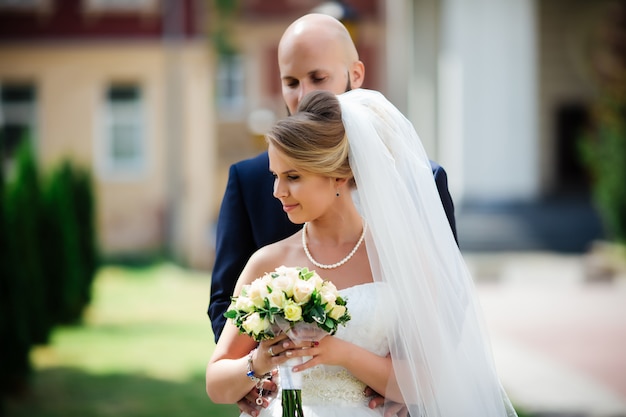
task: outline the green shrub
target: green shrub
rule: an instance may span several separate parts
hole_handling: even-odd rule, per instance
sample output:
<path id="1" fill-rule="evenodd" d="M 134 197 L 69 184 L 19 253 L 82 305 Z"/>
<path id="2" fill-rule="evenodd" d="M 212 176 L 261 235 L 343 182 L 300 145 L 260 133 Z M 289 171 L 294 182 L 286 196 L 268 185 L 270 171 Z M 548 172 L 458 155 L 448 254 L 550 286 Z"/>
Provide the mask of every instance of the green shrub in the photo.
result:
<path id="1" fill-rule="evenodd" d="M 626 243 L 626 114 L 624 103 L 611 102 L 607 97 L 605 100 L 598 104 L 596 114 L 596 126 L 585 138 L 581 143 L 583 159 L 592 176 L 592 187 L 593 195 L 608 236 L 617 242 Z"/>
<path id="2" fill-rule="evenodd" d="M 56 167 L 45 181 L 41 181 L 34 154 L 30 146 L 31 140 L 24 140 L 16 155 L 14 170 L 11 174 L 11 181 L 4 182 L 4 170 L 0 169 L 0 286 L 0 374 L 0 394 L 12 394 L 26 389 L 31 370 L 29 353 L 32 346 L 47 343 L 51 329 L 55 325 L 79 321 L 91 297 L 91 288 L 98 264 L 96 237 L 93 188 L 89 172 L 78 168 L 68 160 Z"/>
<path id="3" fill-rule="evenodd" d="M 609 238 L 619 243 L 626 244 L 626 49 L 622 47 L 626 32 L 623 22 L 626 17 L 626 2 L 616 2 L 607 4 L 598 27 L 590 41 L 590 51 L 589 68 L 598 93 L 593 103 L 592 126 L 581 142 L 581 150 L 583 162 L 588 168 L 591 175 L 593 196 Z"/>
<path id="4" fill-rule="evenodd" d="M 71 323 L 80 320 L 83 311 L 91 299 L 91 285 L 99 262 L 96 247 L 96 235 L 94 221 L 94 205 L 91 178 L 87 171 L 76 168 L 68 159 L 59 165 L 51 174 L 44 194 L 45 224 L 41 239 L 49 249 L 46 253 L 45 260 L 49 289 L 47 300 L 48 307 L 54 318 L 56 323 Z"/>
<path id="5" fill-rule="evenodd" d="M 42 272 L 39 245 L 37 239 L 40 228 L 40 203 L 39 176 L 32 151 L 26 143 L 19 150 L 17 154 L 14 180 L 8 182 L 3 193 L 4 243 L 6 250 L 2 251 L 7 261 L 3 266 L 2 282 L 3 288 L 3 316 L 5 337 L 0 345 L 2 350 L 0 357 L 2 364 L 2 390 L 5 394 L 23 390 L 31 370 L 29 359 L 30 348 L 33 344 L 45 342 L 51 327 L 45 313 L 44 295 L 46 290 Z"/>

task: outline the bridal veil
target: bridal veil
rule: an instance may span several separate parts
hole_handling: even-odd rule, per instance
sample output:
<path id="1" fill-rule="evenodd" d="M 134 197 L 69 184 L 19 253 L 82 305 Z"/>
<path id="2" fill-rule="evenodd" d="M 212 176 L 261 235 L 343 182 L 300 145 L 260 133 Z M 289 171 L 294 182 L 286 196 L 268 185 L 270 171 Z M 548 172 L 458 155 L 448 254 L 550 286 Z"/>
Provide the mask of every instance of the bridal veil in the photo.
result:
<path id="1" fill-rule="evenodd" d="M 493 362 L 489 340 L 485 332 L 471 277 L 452 234 L 434 181 L 429 159 L 413 126 L 382 94 L 371 90 L 357 89 L 338 96 L 350 149 L 349 158 L 357 186 L 354 197 L 361 214 L 370 227 L 367 239 L 368 253 L 376 281 L 385 283 L 389 290 L 385 304 L 394 318 L 388 329 L 395 376 L 411 416 L 438 417 L 468 417 L 517 416 L 502 388 Z"/>

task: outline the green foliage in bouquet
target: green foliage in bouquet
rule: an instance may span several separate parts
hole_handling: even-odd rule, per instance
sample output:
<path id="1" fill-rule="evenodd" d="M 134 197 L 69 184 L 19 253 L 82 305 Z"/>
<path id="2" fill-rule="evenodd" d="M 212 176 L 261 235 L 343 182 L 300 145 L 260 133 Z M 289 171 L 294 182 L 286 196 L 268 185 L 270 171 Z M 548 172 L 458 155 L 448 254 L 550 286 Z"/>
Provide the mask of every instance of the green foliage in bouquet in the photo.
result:
<path id="1" fill-rule="evenodd" d="M 340 296 L 335 286 L 329 281 L 325 281 L 314 271 L 310 271 L 306 268 L 295 267 L 291 268 L 281 266 L 271 273 L 266 274 L 243 288 L 239 297 L 232 297 L 231 305 L 225 314 L 226 318 L 231 319 L 241 332 L 247 334 L 258 341 L 275 337 L 283 329 L 280 324 L 293 328 L 296 323 L 305 323 L 314 324 L 318 328 L 331 335 L 337 331 L 339 325 L 343 325 L 351 319 L 346 306 L 346 300 Z"/>

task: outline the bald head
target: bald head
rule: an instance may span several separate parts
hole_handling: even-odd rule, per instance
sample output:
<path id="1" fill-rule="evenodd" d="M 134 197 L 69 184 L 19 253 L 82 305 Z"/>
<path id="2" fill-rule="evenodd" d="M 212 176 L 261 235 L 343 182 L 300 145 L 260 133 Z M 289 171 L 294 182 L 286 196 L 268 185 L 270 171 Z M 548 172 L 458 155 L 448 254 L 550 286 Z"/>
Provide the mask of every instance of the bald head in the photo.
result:
<path id="1" fill-rule="evenodd" d="M 278 58 L 283 96 L 290 112 L 294 112 L 298 103 L 307 92 L 315 90 L 326 90 L 338 94 L 353 88 L 358 88 L 362 85 L 364 74 L 364 65 L 359 59 L 358 53 L 349 33 L 343 24 L 333 17 L 323 14 L 314 13 L 303 16 L 292 23 L 283 34 L 278 47 Z"/>
<path id="2" fill-rule="evenodd" d="M 348 64 L 359 60 L 358 53 L 349 32 L 343 24 L 335 18 L 328 15 L 316 13 L 312 13 L 301 17 L 292 23 L 286 30 L 283 35 L 279 44 L 279 58 L 283 48 L 283 53 L 294 44 L 302 45 L 306 46 L 310 43 L 320 43 L 326 47 L 340 48 L 344 61 Z"/>

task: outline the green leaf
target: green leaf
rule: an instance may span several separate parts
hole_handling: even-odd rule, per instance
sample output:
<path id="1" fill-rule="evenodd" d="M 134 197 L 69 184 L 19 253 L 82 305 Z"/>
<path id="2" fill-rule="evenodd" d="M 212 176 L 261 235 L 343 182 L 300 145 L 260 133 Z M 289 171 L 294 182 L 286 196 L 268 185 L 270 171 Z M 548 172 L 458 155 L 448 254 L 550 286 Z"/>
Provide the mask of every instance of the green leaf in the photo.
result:
<path id="1" fill-rule="evenodd" d="M 238 313 L 236 310 L 228 310 L 225 314 L 224 312 L 224 317 L 228 319 L 234 319 L 237 317 Z"/>

